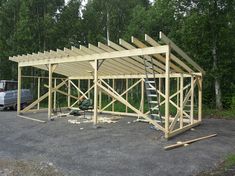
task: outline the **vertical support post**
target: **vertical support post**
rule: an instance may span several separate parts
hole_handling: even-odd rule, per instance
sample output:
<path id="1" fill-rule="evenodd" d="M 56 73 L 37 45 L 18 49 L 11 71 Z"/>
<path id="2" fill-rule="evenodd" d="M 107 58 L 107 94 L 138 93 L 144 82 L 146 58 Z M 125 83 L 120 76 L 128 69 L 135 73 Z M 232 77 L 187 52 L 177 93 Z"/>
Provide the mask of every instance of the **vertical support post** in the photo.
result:
<path id="1" fill-rule="evenodd" d="M 72 80 L 68 79 L 68 94 L 67 101 L 68 105 L 67 103 L 68 107 L 69 109 L 71 105 L 71 96 L 70 98 L 71 92 L 71 81 Z"/>
<path id="2" fill-rule="evenodd" d="M 103 109 L 102 108 L 102 92 L 100 88 L 99 90 L 99 110 Z"/>
<path id="3" fill-rule="evenodd" d="M 159 92 L 162 92 L 162 78 L 159 77 L 159 86 L 158 89 L 159 87 Z M 161 102 L 161 97 L 160 93 L 158 97 L 159 101 L 159 105 Z"/>
<path id="4" fill-rule="evenodd" d="M 165 73 L 165 138 L 168 138 L 169 130 L 169 105 L 170 89 L 170 66 L 169 68 L 170 60 L 170 47 L 168 44 L 168 51 L 166 52 L 166 56 Z"/>
<path id="5" fill-rule="evenodd" d="M 127 78 L 126 81 L 126 91 L 128 88 L 128 84 L 129 86 L 128 80 Z M 128 92 L 126 92 L 126 98 L 125 98 L 128 103 Z M 126 113 L 128 113 L 128 108 L 126 104 Z"/>
<path id="6" fill-rule="evenodd" d="M 141 112 L 144 113 L 144 79 L 142 79 L 141 84 Z"/>
<path id="7" fill-rule="evenodd" d="M 194 113 L 194 78 L 195 77 L 191 76 L 191 98 L 190 113 L 190 118 L 191 116 L 190 121 L 192 125 L 194 122 L 194 117 L 193 119 Z"/>
<path id="8" fill-rule="evenodd" d="M 115 91 L 115 79 L 112 79 L 112 87 Z M 112 112 L 114 112 L 115 104 L 114 102 L 112 105 Z M 114 98 L 112 98 L 112 101 L 114 101 Z"/>
<path id="9" fill-rule="evenodd" d="M 49 85 L 48 90 L 48 120 L 51 120 L 52 104 L 52 64 L 50 64 L 48 65 L 49 69 L 48 82 L 48 87 Z"/>
<path id="10" fill-rule="evenodd" d="M 199 77 L 198 82 L 199 82 L 198 93 L 198 120 L 201 121 L 202 119 L 202 77 Z"/>
<path id="11" fill-rule="evenodd" d="M 39 76 L 38 79 L 38 88 L 37 93 L 38 93 L 37 97 L 39 100 L 41 92 L 40 91 L 41 78 Z M 40 108 L 40 102 L 38 102 L 37 107 L 38 111 Z"/>
<path id="12" fill-rule="evenodd" d="M 98 99 L 97 101 L 98 97 L 98 84 L 97 86 L 98 78 L 98 61 L 99 60 L 95 59 L 94 72 L 94 114 L 93 121 L 94 125 L 96 125 L 98 121 L 97 116 L 97 107 L 98 101 L 97 103 Z"/>
<path id="13" fill-rule="evenodd" d="M 80 86 L 80 80 L 78 80 L 78 85 L 77 85 L 79 89 L 81 89 Z M 78 95 L 78 99 L 80 97 L 80 93 L 77 89 Z"/>
<path id="14" fill-rule="evenodd" d="M 21 71 L 22 73 L 22 69 L 19 65 L 18 68 L 18 87 L 17 102 L 17 114 L 19 115 L 20 114 L 21 106 L 21 73 L 22 75 Z"/>
<path id="15" fill-rule="evenodd" d="M 57 96 L 56 98 L 57 94 L 55 90 L 54 93 L 54 101 L 53 108 L 56 109 L 56 102 Z M 56 88 L 57 83 L 57 79 L 55 77 L 54 82 L 54 88 Z"/>
<path id="16" fill-rule="evenodd" d="M 177 84 L 177 88 L 176 92 L 178 92 L 180 88 L 180 84 L 179 77 L 176 78 Z M 180 102 L 180 96 L 181 95 L 177 94 L 177 106 L 179 106 Z"/>
<path id="17" fill-rule="evenodd" d="M 89 90 L 91 86 L 90 82 L 91 83 L 90 81 L 92 80 L 88 79 L 88 89 L 86 90 Z M 90 90 L 88 93 L 88 97 L 90 100 Z"/>
<path id="18" fill-rule="evenodd" d="M 183 128 L 183 93 L 184 83 L 184 79 L 183 74 L 181 74 L 180 79 L 180 128 Z"/>

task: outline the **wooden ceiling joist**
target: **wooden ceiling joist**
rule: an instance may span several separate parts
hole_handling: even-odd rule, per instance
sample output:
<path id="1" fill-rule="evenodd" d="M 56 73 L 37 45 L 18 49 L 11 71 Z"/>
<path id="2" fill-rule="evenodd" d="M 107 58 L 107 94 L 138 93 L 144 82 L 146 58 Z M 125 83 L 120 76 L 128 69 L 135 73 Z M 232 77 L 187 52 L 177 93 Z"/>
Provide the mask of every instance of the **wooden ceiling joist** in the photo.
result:
<path id="1" fill-rule="evenodd" d="M 140 41 L 136 38 L 132 36 L 131 38 L 131 42 L 137 46 L 137 47 L 141 48 L 145 48 L 148 46 L 146 45 Z M 171 69 L 175 72 L 181 72 L 181 73 L 184 71 L 177 66 L 172 63 L 170 63 L 170 65 Z M 165 59 L 162 55 L 161 57 L 161 54 L 154 54 L 153 56 L 154 58 L 159 60 L 165 64 Z"/>
<path id="2" fill-rule="evenodd" d="M 199 71 L 203 73 L 204 75 L 205 73 L 205 71 L 195 62 L 181 49 L 172 41 L 167 37 L 166 37 L 164 33 L 160 32 L 159 35 L 160 39 L 167 44 L 171 46 L 171 48 L 175 51 L 190 64 L 194 67 Z"/>
<path id="3" fill-rule="evenodd" d="M 115 60 L 113 62 L 110 60 L 108 60 L 104 62 L 107 62 L 103 64 L 103 67 L 107 65 L 108 68 L 112 68 L 113 66 L 116 67 L 116 71 L 117 69 L 120 73 L 124 72 L 125 73 L 127 72 L 127 68 L 124 66 L 126 65 L 120 64 L 121 63 Z M 102 52 L 97 52 L 83 46 L 79 46 L 81 47 L 79 48 L 88 54 L 91 54 L 100 53 Z"/>
<path id="4" fill-rule="evenodd" d="M 87 47 L 81 45 L 80 48 L 73 47 L 69 48 L 65 48 L 62 50 L 58 49 L 54 52 L 53 50 L 35 53 L 10 57 L 9 59 L 18 63 L 20 67 L 30 66 L 46 70 L 45 65 L 52 64 L 56 64 L 55 73 L 56 73 L 71 77 L 90 77 L 93 69 L 90 63 L 96 60 L 100 63 L 99 68 L 99 76 L 106 77 L 127 77 L 131 75 L 145 75 L 145 67 L 144 58 L 147 59 L 153 60 L 154 69 L 156 73 L 164 75 L 166 67 L 166 60 L 165 55 L 172 50 L 178 54 L 170 53 L 170 60 L 169 64 L 171 73 L 195 74 L 199 72 L 205 75 L 205 71 L 174 43 L 161 32 L 160 33 L 160 39 L 167 45 L 161 45 L 155 40 L 146 34 L 144 42 L 134 37 L 131 38 L 131 44 L 122 39 L 119 39 L 119 43 L 115 43 L 109 40 L 107 45 L 99 42 L 97 47 L 91 44 Z"/>
<path id="5" fill-rule="evenodd" d="M 172 60 L 176 63 L 182 67 L 187 71 L 190 73 L 194 71 L 193 70 L 185 64 L 173 54 L 171 52 L 171 56 L 170 54 Z M 160 46 L 160 44 L 156 42 L 156 41 L 146 34 L 145 35 L 145 41 L 151 45 L 152 46 Z"/>
<path id="6" fill-rule="evenodd" d="M 125 62 L 125 65 L 123 61 L 125 59 L 118 58 L 116 59 L 114 59 L 114 60 L 118 67 L 121 66 L 119 67 L 127 71 L 128 70 L 134 74 L 135 73 L 139 71 L 135 69 L 133 71 L 133 67 L 128 67 L 128 66 Z M 113 49 L 106 45 L 100 42 L 98 43 L 98 47 L 104 51 L 105 52 L 109 52 L 114 51 Z M 107 62 L 106 60 L 105 62 Z"/>
<path id="7" fill-rule="evenodd" d="M 165 71 L 165 65 L 164 65 L 156 60 L 153 60 L 153 62 L 155 66 L 155 70 L 159 73 L 164 73 Z M 119 44 L 121 45 L 127 49 L 136 49 L 136 47 L 135 47 L 124 40 L 123 39 L 119 39 Z M 144 61 L 143 58 L 142 58 L 138 56 L 135 57 L 135 58 L 143 61 L 142 62 L 144 65 Z"/>
<path id="8" fill-rule="evenodd" d="M 126 59 L 128 58 L 124 58 L 126 62 L 127 61 L 129 64 L 127 65 L 133 65 L 135 67 L 139 68 L 141 71 L 140 72 L 144 70 L 144 64 L 134 59 L 136 58 L 133 57 L 129 57 L 131 58 Z M 108 46 L 112 48 L 113 50 L 110 51 L 116 51 L 114 50 L 118 51 L 121 51 L 126 50 L 126 49 L 115 43 L 111 41 L 108 41 Z M 158 70 L 155 70 L 159 73 L 162 73 Z"/>
<path id="9" fill-rule="evenodd" d="M 102 53 L 106 52 L 106 51 L 91 44 L 88 45 L 90 46 L 88 46 L 90 50 L 91 50 L 98 53 Z M 115 63 L 110 63 L 109 61 L 105 61 L 101 67 L 102 70 L 103 66 L 104 65 L 108 64 L 106 65 L 110 68 L 111 68 L 113 69 L 111 70 L 116 69 L 111 67 L 116 67 L 116 65 L 112 65 Z"/>

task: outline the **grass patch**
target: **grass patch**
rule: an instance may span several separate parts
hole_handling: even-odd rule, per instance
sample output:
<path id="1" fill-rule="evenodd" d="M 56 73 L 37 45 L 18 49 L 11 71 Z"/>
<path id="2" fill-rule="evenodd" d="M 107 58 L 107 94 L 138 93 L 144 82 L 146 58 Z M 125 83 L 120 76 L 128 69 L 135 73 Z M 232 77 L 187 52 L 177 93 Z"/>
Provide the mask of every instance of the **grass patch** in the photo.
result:
<path id="1" fill-rule="evenodd" d="M 231 154 L 229 155 L 225 158 L 224 162 L 223 162 L 214 169 L 209 171 L 205 171 L 198 174 L 197 176 L 231 176 L 229 175 L 234 176 L 235 174 L 235 154 Z"/>
<path id="2" fill-rule="evenodd" d="M 231 168 L 231 167 L 235 166 L 235 154 L 232 154 L 228 156 L 227 157 L 224 163 L 224 168 L 227 169 Z"/>

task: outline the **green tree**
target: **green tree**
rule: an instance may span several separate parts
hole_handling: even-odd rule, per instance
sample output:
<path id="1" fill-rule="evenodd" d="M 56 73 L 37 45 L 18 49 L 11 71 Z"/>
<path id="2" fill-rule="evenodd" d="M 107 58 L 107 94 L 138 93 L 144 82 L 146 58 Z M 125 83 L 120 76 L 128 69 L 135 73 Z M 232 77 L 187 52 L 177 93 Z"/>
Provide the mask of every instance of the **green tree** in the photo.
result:
<path id="1" fill-rule="evenodd" d="M 85 10 L 83 12 L 83 28 L 86 31 L 85 36 L 86 41 L 92 42 L 95 43 L 95 42 L 103 40 L 104 41 L 108 39 L 115 41 L 125 33 L 126 26 L 128 25 L 131 20 L 130 16 L 131 14 L 131 10 L 138 5 L 145 7 L 149 7 L 149 1 L 147 0 L 131 0 L 127 1 L 119 0 L 90 0 L 86 6 Z"/>
<path id="2" fill-rule="evenodd" d="M 204 86 L 205 103 L 215 105 L 217 109 L 221 109 L 223 106 L 228 107 L 232 100 L 231 96 L 234 91 L 232 89 L 232 85 L 235 80 L 233 75 L 234 75 L 233 65 L 235 65 L 234 53 L 235 49 L 234 46 L 235 38 L 230 36 L 235 36 L 234 29 L 235 15 L 234 13 L 235 5 L 234 1 L 226 0 L 216 0 L 204 1 L 191 1 L 190 5 L 181 4 L 181 11 L 184 16 L 180 22 L 181 27 L 177 31 L 177 38 L 180 40 L 183 47 L 197 62 L 203 66 L 207 73 Z M 228 96 L 230 96 L 230 100 L 227 100 Z M 186 8 L 182 8 L 183 5 Z"/>

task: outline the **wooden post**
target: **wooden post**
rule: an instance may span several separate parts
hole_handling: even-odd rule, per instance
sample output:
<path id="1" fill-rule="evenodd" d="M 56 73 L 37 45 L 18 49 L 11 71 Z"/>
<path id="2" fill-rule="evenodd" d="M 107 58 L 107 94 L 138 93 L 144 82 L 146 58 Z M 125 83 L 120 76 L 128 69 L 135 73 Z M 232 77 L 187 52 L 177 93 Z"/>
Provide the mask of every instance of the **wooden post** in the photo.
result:
<path id="1" fill-rule="evenodd" d="M 169 73 L 170 75 L 170 66 L 169 68 L 170 61 L 170 47 L 168 44 L 168 49 L 169 49 L 166 53 L 166 57 L 165 72 L 165 138 L 168 138 L 169 130 L 169 104 L 170 88 L 170 78 Z"/>
<path id="2" fill-rule="evenodd" d="M 97 59 L 95 59 L 94 72 L 94 114 L 93 121 L 94 125 L 96 125 L 98 121 L 97 116 L 97 107 L 98 101 L 97 103 L 98 95 L 98 83 L 97 85 L 98 77 L 98 63 Z"/>
<path id="3" fill-rule="evenodd" d="M 40 93 L 41 95 L 40 91 L 40 87 L 41 79 L 42 78 L 38 77 L 38 92 L 37 90 L 38 95 L 37 97 L 39 100 L 40 97 Z M 38 111 L 40 108 L 40 102 L 38 102 L 37 107 Z"/>
<path id="4" fill-rule="evenodd" d="M 198 82 L 199 80 L 198 94 L 198 120 L 201 121 L 202 119 L 202 77 L 199 77 Z"/>
<path id="5" fill-rule="evenodd" d="M 115 79 L 112 79 L 112 87 L 115 91 Z M 115 107 L 115 103 L 113 103 L 112 106 L 112 112 L 114 112 Z M 112 96 L 112 101 L 114 101 L 114 98 Z"/>
<path id="6" fill-rule="evenodd" d="M 103 109 L 102 108 L 102 92 L 100 88 L 99 90 L 99 110 Z"/>
<path id="7" fill-rule="evenodd" d="M 21 105 L 21 76 L 22 72 L 21 74 L 22 70 L 22 69 L 19 65 L 18 67 L 18 87 L 17 102 L 17 114 L 20 115 Z"/>
<path id="8" fill-rule="evenodd" d="M 141 112 L 144 113 L 144 79 L 142 79 L 141 84 L 141 108 L 142 106 Z"/>
<path id="9" fill-rule="evenodd" d="M 128 88 L 128 79 L 126 79 L 126 91 Z M 128 103 L 128 92 L 126 92 L 126 98 L 125 98 Z M 126 104 L 126 114 L 128 111 L 128 106 Z"/>
<path id="10" fill-rule="evenodd" d="M 53 108 L 56 109 L 56 102 L 57 96 L 56 98 L 57 94 L 55 90 L 54 93 L 54 101 Z M 54 88 L 56 88 L 57 80 L 55 77 L 54 82 Z"/>
<path id="11" fill-rule="evenodd" d="M 192 125 L 194 122 L 194 117 L 193 119 L 194 113 L 194 78 L 195 77 L 191 76 L 191 99 L 190 112 L 190 116 L 191 118 L 190 121 Z"/>
<path id="12" fill-rule="evenodd" d="M 184 83 L 184 79 L 183 74 L 181 74 L 180 81 L 180 128 L 183 128 L 183 100 L 184 102 L 183 97 L 183 93 Z"/>
<path id="13" fill-rule="evenodd" d="M 68 105 L 67 103 L 68 107 L 69 109 L 71 105 L 71 96 L 70 98 L 71 92 L 71 81 L 72 80 L 68 79 L 68 93 L 69 97 L 68 95 L 67 100 Z"/>
<path id="14" fill-rule="evenodd" d="M 159 78 L 159 86 L 158 89 L 159 87 L 159 92 L 162 92 L 162 78 Z M 158 100 L 159 98 L 159 103 L 161 103 L 161 95 L 159 93 Z"/>
<path id="15" fill-rule="evenodd" d="M 80 86 L 80 80 L 78 80 L 78 88 L 81 89 Z M 80 96 L 80 92 L 78 90 L 78 99 Z"/>
<path id="16" fill-rule="evenodd" d="M 52 64 L 50 64 L 48 65 L 49 69 L 48 82 L 48 87 L 49 85 L 48 90 L 48 120 L 51 120 L 52 104 Z"/>
<path id="17" fill-rule="evenodd" d="M 180 84 L 179 77 L 176 78 L 177 83 L 177 87 L 176 90 L 177 88 L 176 92 L 178 92 L 180 88 Z M 177 94 L 177 104 L 176 102 L 177 106 L 179 106 L 180 102 L 180 96 L 181 95 Z"/>
<path id="18" fill-rule="evenodd" d="M 89 90 L 91 85 L 90 83 L 90 79 L 88 79 L 88 89 L 86 90 Z M 88 93 L 88 97 L 90 100 L 90 90 Z"/>

